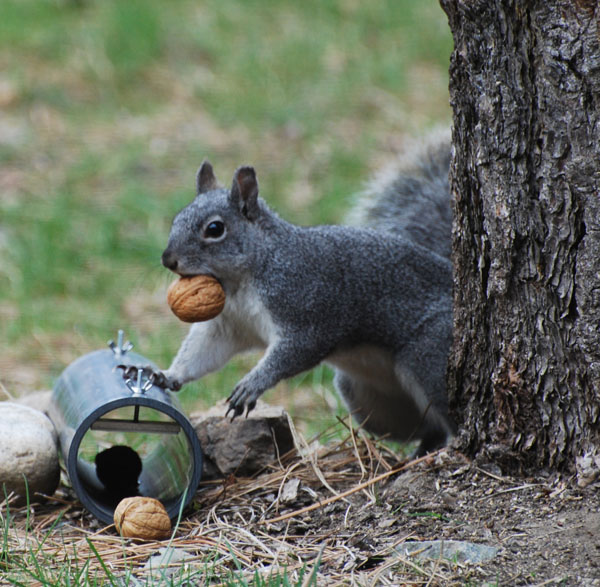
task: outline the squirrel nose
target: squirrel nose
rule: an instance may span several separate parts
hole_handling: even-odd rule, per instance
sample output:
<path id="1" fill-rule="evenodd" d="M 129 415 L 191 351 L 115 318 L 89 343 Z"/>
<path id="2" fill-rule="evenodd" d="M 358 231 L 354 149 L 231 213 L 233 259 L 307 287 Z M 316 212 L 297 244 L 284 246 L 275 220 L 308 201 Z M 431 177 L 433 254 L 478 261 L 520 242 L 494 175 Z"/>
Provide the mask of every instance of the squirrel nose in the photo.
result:
<path id="1" fill-rule="evenodd" d="M 178 265 L 178 261 L 177 257 L 174 252 L 167 248 L 162 255 L 162 264 L 167 268 L 172 271 L 176 270 Z"/>

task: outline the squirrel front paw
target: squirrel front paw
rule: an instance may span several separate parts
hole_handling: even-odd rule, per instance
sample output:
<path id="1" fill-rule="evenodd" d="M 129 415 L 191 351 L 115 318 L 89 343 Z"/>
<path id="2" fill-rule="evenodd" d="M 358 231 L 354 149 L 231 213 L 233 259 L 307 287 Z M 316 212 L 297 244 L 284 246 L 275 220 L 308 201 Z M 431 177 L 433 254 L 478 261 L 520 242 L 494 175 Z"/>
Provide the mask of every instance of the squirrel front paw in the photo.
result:
<path id="1" fill-rule="evenodd" d="M 230 412 L 233 412 L 232 420 L 241 415 L 242 415 L 246 409 L 246 415 L 255 408 L 257 400 L 261 392 L 253 390 L 243 381 L 237 384 L 232 393 L 227 399 L 229 406 L 225 416 L 228 416 Z"/>
<path id="2" fill-rule="evenodd" d="M 138 370 L 141 368 L 143 376 L 153 384 L 164 389 L 169 389 L 175 391 L 179 391 L 183 385 L 178 381 L 165 375 L 164 372 L 155 370 L 149 366 L 142 367 L 131 365 L 126 365 L 122 364 L 117 366 L 117 369 L 122 369 L 123 373 L 123 378 L 126 380 L 135 380 L 138 374 Z"/>
<path id="3" fill-rule="evenodd" d="M 181 389 L 182 385 L 178 380 L 168 377 L 164 372 L 160 371 L 158 372 L 154 371 L 151 376 L 153 384 L 163 388 L 164 389 L 169 389 L 173 391 L 178 391 Z"/>

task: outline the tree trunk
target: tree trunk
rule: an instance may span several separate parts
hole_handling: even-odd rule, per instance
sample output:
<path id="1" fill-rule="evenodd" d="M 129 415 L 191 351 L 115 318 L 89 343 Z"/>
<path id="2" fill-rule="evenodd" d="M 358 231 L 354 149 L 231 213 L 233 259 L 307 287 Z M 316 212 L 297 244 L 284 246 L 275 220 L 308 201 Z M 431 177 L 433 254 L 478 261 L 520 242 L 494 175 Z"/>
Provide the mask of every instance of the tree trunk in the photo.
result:
<path id="1" fill-rule="evenodd" d="M 448 369 L 450 402 L 459 427 L 459 443 L 469 454 L 490 457 L 510 468 L 539 468 L 572 469 L 579 455 L 600 453 L 600 86 L 599 8 L 597 0 L 441 0 L 455 40 L 450 70 L 450 93 L 454 116 L 454 155 L 450 177 L 454 195 L 453 259 L 455 268 L 455 338 Z"/>

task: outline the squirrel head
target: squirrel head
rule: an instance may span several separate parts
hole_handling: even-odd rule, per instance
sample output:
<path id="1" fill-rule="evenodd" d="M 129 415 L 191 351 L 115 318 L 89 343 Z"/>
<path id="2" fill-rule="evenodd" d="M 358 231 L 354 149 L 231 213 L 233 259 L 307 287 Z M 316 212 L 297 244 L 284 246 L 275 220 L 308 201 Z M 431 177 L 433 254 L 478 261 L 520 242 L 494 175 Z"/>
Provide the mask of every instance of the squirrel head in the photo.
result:
<path id="1" fill-rule="evenodd" d="M 196 174 L 196 198 L 174 217 L 167 246 L 162 255 L 162 262 L 165 267 L 182 276 L 190 276 L 200 274 L 210 274 L 225 283 L 235 276 L 239 279 L 248 263 L 254 245 L 261 241 L 259 221 L 267 212 L 267 207 L 258 197 L 259 192 L 255 169 L 249 166 L 241 166 L 235 172 L 230 190 L 218 185 L 211 163 L 204 161 Z"/>

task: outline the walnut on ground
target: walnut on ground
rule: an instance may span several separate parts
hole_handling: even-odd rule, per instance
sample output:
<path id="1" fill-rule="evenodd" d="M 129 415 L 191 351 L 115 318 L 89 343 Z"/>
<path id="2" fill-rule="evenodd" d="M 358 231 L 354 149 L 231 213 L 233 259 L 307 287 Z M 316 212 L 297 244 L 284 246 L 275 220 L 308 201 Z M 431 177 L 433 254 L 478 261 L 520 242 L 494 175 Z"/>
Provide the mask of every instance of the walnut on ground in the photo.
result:
<path id="1" fill-rule="evenodd" d="M 147 497 L 137 496 L 125 498 L 119 502 L 114 512 L 114 521 L 117 531 L 124 537 L 146 540 L 161 540 L 169 537 L 171 532 L 171 520 L 162 503 L 156 499 Z"/>

